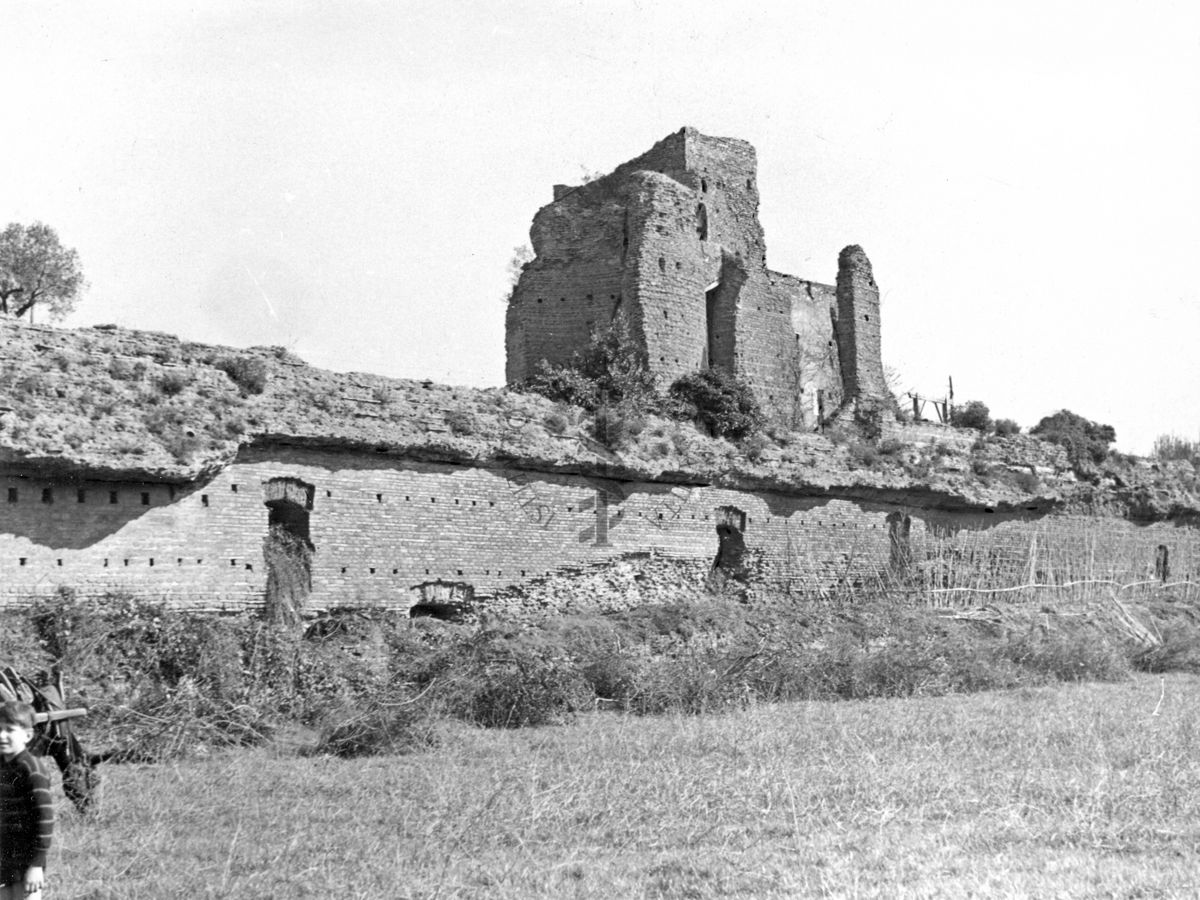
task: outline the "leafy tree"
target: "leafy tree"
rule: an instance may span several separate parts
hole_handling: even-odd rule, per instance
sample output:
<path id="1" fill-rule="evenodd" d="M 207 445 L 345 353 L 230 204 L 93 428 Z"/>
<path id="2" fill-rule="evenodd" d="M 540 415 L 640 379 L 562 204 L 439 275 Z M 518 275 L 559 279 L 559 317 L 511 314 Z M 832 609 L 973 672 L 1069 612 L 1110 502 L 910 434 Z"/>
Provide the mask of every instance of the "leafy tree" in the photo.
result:
<path id="1" fill-rule="evenodd" d="M 1030 430 L 1030 434 L 1065 447 L 1073 466 L 1077 468 L 1082 464 L 1102 462 L 1107 456 L 1110 444 L 1115 441 L 1115 431 L 1112 426 L 1094 422 L 1068 410 L 1060 410 L 1052 415 L 1043 418 Z"/>
<path id="2" fill-rule="evenodd" d="M 745 382 L 721 368 L 712 368 L 683 376 L 670 385 L 669 396 L 677 403 L 680 418 L 685 411 L 712 434 L 739 439 L 760 428 L 764 421 L 751 389 Z"/>
<path id="3" fill-rule="evenodd" d="M 47 307 L 50 320 L 60 319 L 70 313 L 77 303 L 85 283 L 78 255 L 74 249 L 64 247 L 54 229 L 44 223 L 37 222 L 28 226 L 12 222 L 0 234 L 0 314 L 18 318 L 29 312 L 32 320 L 33 309 L 39 305 Z"/>
<path id="4" fill-rule="evenodd" d="M 953 409 L 951 417 L 951 424 L 958 427 L 975 429 L 984 432 L 991 430 L 992 423 L 988 406 L 981 401 L 973 400 Z"/>

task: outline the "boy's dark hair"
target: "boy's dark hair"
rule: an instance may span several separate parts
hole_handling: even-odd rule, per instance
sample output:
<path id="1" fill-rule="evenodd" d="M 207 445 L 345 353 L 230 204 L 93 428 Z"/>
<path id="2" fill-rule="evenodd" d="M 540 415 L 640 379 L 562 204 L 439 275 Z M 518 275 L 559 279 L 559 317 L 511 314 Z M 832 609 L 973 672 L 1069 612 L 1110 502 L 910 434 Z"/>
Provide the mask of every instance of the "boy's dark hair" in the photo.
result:
<path id="1" fill-rule="evenodd" d="M 17 701 L 0 702 L 0 725 L 13 724 L 20 726 L 30 731 L 34 729 L 34 707 L 28 703 Z"/>

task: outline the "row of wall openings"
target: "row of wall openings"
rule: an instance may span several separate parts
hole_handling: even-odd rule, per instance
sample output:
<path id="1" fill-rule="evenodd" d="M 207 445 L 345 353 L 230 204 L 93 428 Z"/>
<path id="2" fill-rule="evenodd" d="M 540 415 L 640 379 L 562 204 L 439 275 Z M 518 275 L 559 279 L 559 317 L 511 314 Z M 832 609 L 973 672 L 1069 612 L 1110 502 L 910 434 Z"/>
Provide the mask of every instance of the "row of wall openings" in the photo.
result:
<path id="1" fill-rule="evenodd" d="M 591 293 L 587 293 L 585 300 L 590 303 L 594 301 L 594 295 Z M 610 301 L 617 301 L 620 299 L 620 295 L 614 294 L 610 294 Z M 544 302 L 545 298 L 541 297 L 536 298 L 536 302 L 540 304 Z M 660 268 L 665 267 L 665 261 L 660 258 Z M 559 297 L 559 302 L 566 302 L 568 298 L 564 297 Z M 677 262 L 675 267 L 680 268 L 682 264 Z"/>
<path id="2" fill-rule="evenodd" d="M 530 571 L 523 569 L 519 571 L 519 577 L 536 577 L 541 574 L 548 576 L 553 576 L 553 571 L 548 570 L 543 573 Z M 372 575 L 380 573 L 389 567 L 383 566 L 367 566 L 367 573 Z M 494 573 L 489 568 L 482 573 L 486 577 L 503 577 L 503 570 L 498 569 Z M 350 574 L 351 566 L 339 566 L 339 573 L 343 575 Z M 391 567 L 391 575 L 400 575 L 402 570 L 398 567 Z M 458 577 L 467 574 L 467 570 L 461 569 L 454 569 Z M 432 575 L 432 567 L 424 567 L 424 575 Z M 510 573 L 510 577 L 518 577 Z M 409 577 L 406 572 L 404 577 Z"/>
<path id="3" fill-rule="evenodd" d="M 55 503 L 55 490 L 48 487 L 41 490 L 40 500 L 44 504 L 49 505 Z M 20 502 L 19 489 L 10 486 L 7 490 L 7 502 L 16 503 Z M 86 489 L 77 489 L 75 493 L 75 499 L 78 504 L 88 503 L 89 493 Z M 112 504 L 119 504 L 120 500 L 119 491 L 107 491 L 107 503 Z M 151 493 L 142 491 L 140 495 L 140 505 L 147 506 L 151 505 Z M 174 493 L 172 489 L 172 499 Z"/>
<path id="4" fill-rule="evenodd" d="M 121 558 L 122 567 L 129 567 L 131 562 L 135 562 L 136 558 Z M 18 562 L 19 566 L 28 566 L 28 557 L 19 557 Z M 151 557 L 146 560 L 149 567 L 156 567 L 156 558 Z M 105 557 L 102 561 L 102 568 L 109 568 L 111 559 Z M 175 558 L 176 566 L 182 566 L 186 564 L 185 558 Z M 239 564 L 237 558 L 231 558 L 229 562 L 230 566 L 236 568 Z M 253 563 L 246 562 L 243 566 L 245 570 L 253 571 Z M 61 568 L 64 564 L 63 558 L 56 558 L 56 565 Z M 204 559 L 198 557 L 195 561 L 195 565 L 204 565 Z"/>

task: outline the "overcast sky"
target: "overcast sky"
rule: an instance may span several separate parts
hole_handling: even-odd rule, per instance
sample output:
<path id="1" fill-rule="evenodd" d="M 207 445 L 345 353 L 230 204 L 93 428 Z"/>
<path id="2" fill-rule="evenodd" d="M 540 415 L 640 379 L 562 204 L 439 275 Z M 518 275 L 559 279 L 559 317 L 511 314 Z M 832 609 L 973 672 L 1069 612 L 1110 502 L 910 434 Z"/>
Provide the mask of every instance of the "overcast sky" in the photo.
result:
<path id="1" fill-rule="evenodd" d="M 5 137 L 0 149 L 0 223 L 46 221 L 81 255 L 92 287 L 67 325 L 107 323 L 169 332 L 201 342 L 286 345 L 316 366 L 479 386 L 503 383 L 506 265 L 556 184 L 613 168 L 684 125 L 755 144 L 769 266 L 780 271 L 831 283 L 841 246 L 864 246 L 883 292 L 883 353 L 904 388 L 939 397 L 953 375 L 958 400 L 978 399 L 1025 426 L 1062 407 L 1115 426 L 1121 449 L 1146 453 L 1159 433 L 1200 437 L 1200 293 L 1194 272 L 1200 235 L 1200 6 L 1191 2 L 823 2 L 733 3 L 612 0 L 511 2 L 71 2 L 0 0 Z"/>

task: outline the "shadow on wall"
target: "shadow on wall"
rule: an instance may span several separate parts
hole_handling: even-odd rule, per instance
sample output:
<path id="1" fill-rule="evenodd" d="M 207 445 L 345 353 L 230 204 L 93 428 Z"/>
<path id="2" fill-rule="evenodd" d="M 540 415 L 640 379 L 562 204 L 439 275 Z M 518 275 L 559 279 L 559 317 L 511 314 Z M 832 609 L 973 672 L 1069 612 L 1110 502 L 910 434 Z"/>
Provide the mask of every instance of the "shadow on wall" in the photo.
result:
<path id="1" fill-rule="evenodd" d="M 4 521 L 0 532 L 29 540 L 33 544 L 51 549 L 82 550 L 98 543 L 159 508 L 173 506 L 198 492 L 205 497 L 206 485 L 194 484 L 177 486 L 158 483 L 121 482 L 51 482 L 29 477 L 5 479 L 4 496 L 0 497 L 0 520 Z"/>

